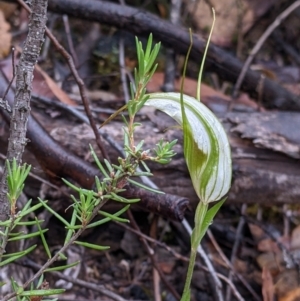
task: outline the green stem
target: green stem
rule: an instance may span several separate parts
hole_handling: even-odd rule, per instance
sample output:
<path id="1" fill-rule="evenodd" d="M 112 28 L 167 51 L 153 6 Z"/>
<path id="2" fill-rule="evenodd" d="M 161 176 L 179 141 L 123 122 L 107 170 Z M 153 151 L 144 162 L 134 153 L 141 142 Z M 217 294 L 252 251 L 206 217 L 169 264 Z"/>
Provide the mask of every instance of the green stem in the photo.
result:
<path id="1" fill-rule="evenodd" d="M 195 226 L 192 233 L 191 238 L 191 251 L 186 280 L 184 288 L 183 294 L 180 301 L 190 301 L 190 287 L 194 269 L 197 252 L 197 249 L 200 244 L 203 237 L 203 233 L 201 236 L 202 231 L 200 230 L 202 229 L 204 225 L 203 224 L 206 214 L 208 208 L 208 204 L 204 204 L 201 200 L 198 204 L 195 215 Z"/>

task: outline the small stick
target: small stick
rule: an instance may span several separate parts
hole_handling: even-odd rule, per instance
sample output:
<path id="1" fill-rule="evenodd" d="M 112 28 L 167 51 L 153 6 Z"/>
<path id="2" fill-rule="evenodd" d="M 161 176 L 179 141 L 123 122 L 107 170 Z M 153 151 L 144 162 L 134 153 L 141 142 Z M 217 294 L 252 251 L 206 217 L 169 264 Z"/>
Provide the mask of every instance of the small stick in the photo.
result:
<path id="1" fill-rule="evenodd" d="M 166 278 L 164 274 L 161 270 L 156 261 L 154 255 L 154 251 L 149 245 L 146 239 L 144 239 L 141 235 L 140 237 L 142 242 L 148 254 L 153 265 L 157 271 L 162 281 L 168 289 L 177 300 L 180 300 L 180 296 L 174 288 L 169 282 Z M 128 216 L 133 227 L 139 232 L 141 232 L 132 214 L 130 208 L 127 212 Z"/>
<path id="2" fill-rule="evenodd" d="M 236 232 L 236 237 L 232 250 L 230 261 L 232 266 L 233 266 L 233 263 L 237 255 L 237 253 L 240 243 L 243 229 L 244 229 L 245 222 L 245 218 L 243 217 L 246 213 L 248 207 L 247 204 L 243 204 L 241 210 L 242 216 L 240 217 Z M 226 292 L 226 301 L 232 300 L 231 299 L 231 290 L 229 286 L 228 285 Z M 233 273 L 234 273 L 233 270 L 231 270 L 228 277 L 230 281 L 232 281 Z"/>
<path id="3" fill-rule="evenodd" d="M 74 47 L 73 41 L 71 35 L 71 30 L 70 28 L 68 15 L 64 14 L 63 17 L 63 21 L 67 38 L 69 48 L 71 56 L 72 56 L 75 66 L 79 67 L 78 66 L 78 60 Z"/>
<path id="4" fill-rule="evenodd" d="M 254 47 L 251 51 L 246 61 L 243 66 L 233 90 L 232 96 L 234 100 L 235 99 L 237 98 L 237 94 L 241 86 L 245 76 L 254 58 L 264 43 L 274 30 L 279 26 L 282 21 L 286 18 L 295 10 L 300 6 L 300 0 L 298 0 L 292 4 L 280 14 L 278 16 L 269 26 L 262 35 L 257 42 Z"/>
<path id="5" fill-rule="evenodd" d="M 189 258 L 184 256 L 177 252 L 166 244 L 152 238 L 142 233 L 141 233 L 134 229 L 128 226 L 123 223 L 117 222 L 115 222 L 115 223 L 129 231 L 138 235 L 142 237 L 148 241 L 162 248 L 163 248 L 169 252 L 177 259 L 185 262 L 189 262 Z M 236 289 L 235 285 L 228 278 L 223 275 L 219 273 L 216 273 L 217 277 L 227 283 L 232 289 L 233 293 L 237 299 L 237 300 L 242 301 L 244 301 L 243 297 L 240 294 Z M 209 269 L 198 262 L 195 262 L 196 266 L 201 269 L 208 273 L 210 273 Z"/>
<path id="6" fill-rule="evenodd" d="M 125 56 L 124 43 L 124 39 L 125 38 L 121 37 L 119 43 L 119 63 L 120 69 L 121 79 L 123 90 L 125 101 L 127 104 L 130 99 L 130 97 L 127 84 L 126 75 Z"/>
<path id="7" fill-rule="evenodd" d="M 158 272 L 154 266 L 152 271 L 153 277 L 154 298 L 155 301 L 161 301 L 160 279 L 160 276 Z M 153 216 L 153 217 L 150 229 L 150 236 L 155 239 L 157 235 L 158 216 Z M 151 247 L 154 251 L 155 249 L 155 244 L 152 244 Z M 155 254 L 154 256 L 156 257 Z"/>
<path id="8" fill-rule="evenodd" d="M 256 299 L 254 300 L 260 301 L 261 299 L 254 290 L 247 282 L 245 278 L 240 274 L 235 272 L 233 267 L 231 263 L 226 256 L 215 239 L 210 229 L 208 229 L 207 233 L 210 240 L 222 259 L 225 263 L 227 266 L 235 275 L 248 290 L 253 296 Z M 232 290 L 236 290 L 236 286 L 232 283 L 232 285 L 229 283 L 228 283 L 230 286 Z M 233 294 L 236 295 L 236 293 Z"/>

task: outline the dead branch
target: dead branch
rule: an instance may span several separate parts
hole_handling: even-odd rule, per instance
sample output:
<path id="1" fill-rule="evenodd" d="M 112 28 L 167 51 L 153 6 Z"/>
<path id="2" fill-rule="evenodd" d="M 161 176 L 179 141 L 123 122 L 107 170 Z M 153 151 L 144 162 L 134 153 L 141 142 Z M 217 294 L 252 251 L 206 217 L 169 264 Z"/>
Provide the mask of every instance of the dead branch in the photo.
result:
<path id="1" fill-rule="evenodd" d="M 300 1 L 297 1 L 292 4 L 286 9 L 273 21 L 260 38 L 257 42 L 254 47 L 251 51 L 248 57 L 243 66 L 233 90 L 233 98 L 236 98 L 237 96 L 238 91 L 244 79 L 246 72 L 249 68 L 255 56 L 259 51 L 264 43 L 271 34 L 281 23 L 287 17 L 300 6 Z"/>

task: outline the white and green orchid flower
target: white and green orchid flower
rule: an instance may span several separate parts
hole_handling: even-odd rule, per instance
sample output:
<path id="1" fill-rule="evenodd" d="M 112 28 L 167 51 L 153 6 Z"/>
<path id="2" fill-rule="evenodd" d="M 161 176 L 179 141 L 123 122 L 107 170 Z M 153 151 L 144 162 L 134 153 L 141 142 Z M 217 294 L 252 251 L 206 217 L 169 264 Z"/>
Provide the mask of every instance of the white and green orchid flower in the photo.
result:
<path id="1" fill-rule="evenodd" d="M 194 98 L 186 95 L 182 95 L 187 125 L 184 131 L 184 154 L 194 188 L 201 202 L 205 204 L 219 200 L 228 192 L 231 182 L 231 156 L 230 147 L 227 136 L 223 127 L 215 115 L 203 104 Z M 182 110 L 180 101 L 181 97 L 181 93 L 152 93 L 144 105 L 152 106 L 159 110 L 163 111 L 175 120 L 182 126 L 184 126 Z"/>
<path id="2" fill-rule="evenodd" d="M 184 147 L 184 155 L 189 171 L 194 188 L 199 199 L 194 218 L 195 224 L 191 237 L 191 252 L 189 265 L 184 290 L 180 301 L 190 301 L 190 286 L 198 247 L 202 239 L 213 219 L 225 200 L 225 196 L 229 190 L 231 182 L 232 170 L 231 154 L 229 142 L 224 129 L 217 117 L 203 104 L 199 100 L 181 93 L 154 93 L 149 95 L 149 98 L 144 105 L 152 106 L 159 110 L 163 111 L 179 123 L 183 127 Z M 209 203 L 219 201 L 219 202 L 209 209 Z"/>

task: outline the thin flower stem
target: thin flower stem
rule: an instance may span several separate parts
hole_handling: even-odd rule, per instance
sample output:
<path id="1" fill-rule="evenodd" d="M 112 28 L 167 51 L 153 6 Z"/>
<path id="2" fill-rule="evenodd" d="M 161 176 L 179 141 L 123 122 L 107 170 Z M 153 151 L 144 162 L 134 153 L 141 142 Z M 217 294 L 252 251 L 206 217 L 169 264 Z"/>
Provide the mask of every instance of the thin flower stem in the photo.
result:
<path id="1" fill-rule="evenodd" d="M 193 273 L 196 259 L 197 251 L 198 246 L 201 242 L 203 236 L 202 231 L 201 231 L 204 225 L 204 222 L 206 214 L 208 208 L 208 204 L 200 201 L 198 204 L 195 215 L 195 226 L 193 232 L 191 236 L 191 252 L 190 259 L 188 267 L 187 275 L 185 284 L 184 289 L 182 296 L 181 301 L 185 301 L 190 300 L 190 287 Z"/>

